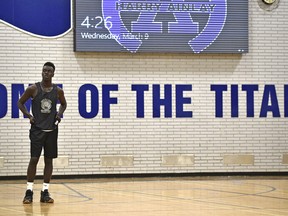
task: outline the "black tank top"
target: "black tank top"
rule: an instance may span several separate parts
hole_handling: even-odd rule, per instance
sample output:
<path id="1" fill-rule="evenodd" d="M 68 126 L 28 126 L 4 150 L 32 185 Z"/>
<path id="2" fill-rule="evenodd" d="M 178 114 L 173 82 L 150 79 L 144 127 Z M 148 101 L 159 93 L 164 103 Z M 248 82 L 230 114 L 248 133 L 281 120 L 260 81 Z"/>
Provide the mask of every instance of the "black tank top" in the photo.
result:
<path id="1" fill-rule="evenodd" d="M 33 98 L 32 103 L 32 113 L 35 119 L 35 123 L 33 126 L 37 127 L 43 130 L 52 130 L 56 128 L 55 123 L 55 119 L 57 112 L 56 107 L 58 98 L 57 95 L 57 87 L 54 83 L 52 90 L 48 92 L 43 91 L 41 87 L 40 82 L 38 82 L 37 84 L 36 82 L 37 90 L 38 90 L 37 95 Z"/>

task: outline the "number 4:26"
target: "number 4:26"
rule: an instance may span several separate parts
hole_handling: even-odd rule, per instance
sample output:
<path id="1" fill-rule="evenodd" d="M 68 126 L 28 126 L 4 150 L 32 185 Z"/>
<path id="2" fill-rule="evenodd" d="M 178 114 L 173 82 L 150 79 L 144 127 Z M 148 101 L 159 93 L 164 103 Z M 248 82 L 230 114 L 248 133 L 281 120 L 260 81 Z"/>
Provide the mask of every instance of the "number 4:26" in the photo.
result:
<path id="1" fill-rule="evenodd" d="M 81 24 L 81 26 L 86 26 L 86 28 L 94 27 L 94 28 L 98 29 L 102 29 L 102 28 L 101 24 L 103 23 L 105 28 L 109 30 L 113 25 L 111 21 L 108 20 L 112 17 L 110 16 L 109 16 L 104 19 L 100 16 L 97 16 L 93 18 L 91 18 L 88 16 L 86 16 L 86 17 Z M 93 21 L 93 24 L 92 24 L 89 22 Z M 94 23 L 95 21 L 95 25 L 93 25 Z"/>

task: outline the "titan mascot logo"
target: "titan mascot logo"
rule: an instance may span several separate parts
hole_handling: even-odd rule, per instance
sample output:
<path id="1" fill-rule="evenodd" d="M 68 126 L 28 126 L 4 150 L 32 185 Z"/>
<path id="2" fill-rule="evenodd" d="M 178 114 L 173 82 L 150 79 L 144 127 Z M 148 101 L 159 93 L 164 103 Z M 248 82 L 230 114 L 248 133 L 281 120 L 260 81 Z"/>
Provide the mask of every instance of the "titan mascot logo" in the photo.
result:
<path id="1" fill-rule="evenodd" d="M 62 36 L 69 32 L 72 28 L 71 4 L 72 0 L 0 0 L 0 21 L 1 21 L 19 30 L 37 37 L 46 38 L 53 38 Z"/>
<path id="2" fill-rule="evenodd" d="M 102 12 L 104 20 L 109 18 L 113 26 L 110 26 L 109 31 L 112 35 L 122 35 L 122 37 L 116 38 L 114 39 L 127 50 L 131 52 L 137 52 L 145 40 L 140 37 L 135 36 L 135 33 L 163 33 L 163 22 L 156 21 L 157 14 L 169 13 L 173 15 L 175 19 L 168 23 L 168 34 L 186 34 L 191 36 L 187 43 L 190 46 L 194 53 L 200 53 L 212 44 L 217 38 L 225 25 L 227 13 L 227 0 L 188 1 L 183 0 L 161 1 L 113 0 L 102 0 Z M 193 20 L 193 14 L 208 14 L 207 24 L 203 24 Z M 123 12 L 132 14 L 129 16 L 138 16 L 137 21 L 130 21 L 132 22 L 123 21 L 122 16 Z M 200 25 L 204 27 L 200 29 Z"/>

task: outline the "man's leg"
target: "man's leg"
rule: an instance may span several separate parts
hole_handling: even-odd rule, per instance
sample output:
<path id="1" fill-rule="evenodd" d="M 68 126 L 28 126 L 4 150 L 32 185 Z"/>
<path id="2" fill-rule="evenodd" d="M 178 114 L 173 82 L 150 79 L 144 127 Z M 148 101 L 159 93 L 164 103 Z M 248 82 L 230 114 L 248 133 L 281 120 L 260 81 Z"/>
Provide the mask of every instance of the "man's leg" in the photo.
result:
<path id="1" fill-rule="evenodd" d="M 39 157 L 31 157 L 30 160 L 27 171 L 27 188 L 23 202 L 25 204 L 29 204 L 33 202 L 33 187 L 34 181 L 36 174 L 37 166 L 39 159 Z"/>
<path id="2" fill-rule="evenodd" d="M 53 168 L 53 158 L 44 157 L 44 161 L 45 165 L 44 170 L 44 178 L 43 187 L 41 193 L 41 197 L 40 201 L 42 202 L 49 203 L 53 203 L 54 201 L 50 196 L 48 191 L 49 187 L 49 184 L 52 176 Z"/>
<path id="3" fill-rule="evenodd" d="M 34 182 L 34 181 L 36 174 L 37 166 L 39 159 L 39 157 L 31 157 L 28 167 L 27 172 L 27 182 Z"/>
<path id="4" fill-rule="evenodd" d="M 44 178 L 43 187 L 41 193 L 41 197 L 40 201 L 42 202 L 49 203 L 53 203 L 54 201 L 50 196 L 49 192 L 48 192 L 50 180 L 51 180 L 53 169 L 53 158 L 57 158 L 58 152 L 57 144 L 58 132 L 58 128 L 54 130 L 46 133 L 47 136 L 45 141 L 44 150 L 44 161 L 45 165 L 44 170 Z"/>
<path id="5" fill-rule="evenodd" d="M 53 168 L 53 158 L 44 157 L 44 161 L 45 165 L 44 170 L 44 183 L 48 183 L 49 185 L 52 176 Z"/>

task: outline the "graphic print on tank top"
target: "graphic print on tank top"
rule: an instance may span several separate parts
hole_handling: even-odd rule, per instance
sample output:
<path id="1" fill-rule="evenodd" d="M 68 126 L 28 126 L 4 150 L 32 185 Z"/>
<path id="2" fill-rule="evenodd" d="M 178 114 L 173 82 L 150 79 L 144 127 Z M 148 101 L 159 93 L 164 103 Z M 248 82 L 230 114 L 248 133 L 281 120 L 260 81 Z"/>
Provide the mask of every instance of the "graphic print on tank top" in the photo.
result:
<path id="1" fill-rule="evenodd" d="M 44 98 L 41 102 L 41 113 L 51 113 L 52 103 L 52 101 L 46 98 Z"/>

